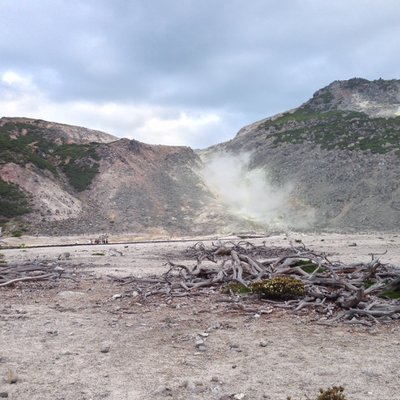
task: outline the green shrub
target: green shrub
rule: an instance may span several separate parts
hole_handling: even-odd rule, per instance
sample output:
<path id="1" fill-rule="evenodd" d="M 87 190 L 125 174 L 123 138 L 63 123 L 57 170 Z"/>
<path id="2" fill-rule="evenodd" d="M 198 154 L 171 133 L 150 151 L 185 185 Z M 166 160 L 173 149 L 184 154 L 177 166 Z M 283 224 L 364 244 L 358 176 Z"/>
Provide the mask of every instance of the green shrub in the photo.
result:
<path id="1" fill-rule="evenodd" d="M 28 199 L 23 192 L 19 189 L 17 185 L 10 183 L 6 182 L 0 178 L 0 218 L 7 219 L 28 213 L 31 211 L 29 207 Z"/>
<path id="2" fill-rule="evenodd" d="M 96 163 L 91 166 L 87 165 L 82 165 L 75 163 L 69 163 L 62 166 L 62 169 L 68 179 L 70 184 L 78 191 L 82 191 L 87 189 L 90 185 L 93 179 L 99 171 L 99 165 Z"/>
<path id="3" fill-rule="evenodd" d="M 14 230 L 16 231 L 12 231 L 11 234 L 13 237 L 17 237 L 18 238 L 22 236 L 22 231 L 18 230 Z"/>
<path id="4" fill-rule="evenodd" d="M 344 388 L 342 387 L 338 387 L 334 386 L 325 390 L 324 389 L 320 389 L 320 393 L 314 400 L 349 400 L 344 394 Z M 295 400 L 290 397 L 287 397 L 287 400 Z M 308 400 L 312 400 L 308 396 L 307 398 Z"/>
<path id="5" fill-rule="evenodd" d="M 253 292 L 251 291 L 253 290 L 249 287 L 247 287 L 242 284 L 238 282 L 230 282 L 230 283 L 223 287 L 222 289 L 222 293 L 226 293 L 228 294 L 231 292 L 239 294 L 244 294 Z"/>
<path id="6" fill-rule="evenodd" d="M 299 280 L 295 278 L 288 276 L 284 276 L 282 277 L 277 277 L 270 279 L 254 283 L 251 286 L 253 292 L 258 293 L 261 297 L 270 299 L 279 300 L 287 300 L 305 296 L 305 287 L 303 283 Z"/>
<path id="7" fill-rule="evenodd" d="M 320 389 L 320 393 L 316 400 L 346 400 L 346 396 L 343 393 L 345 388 L 341 387 L 335 387 L 335 386 L 326 390 Z"/>

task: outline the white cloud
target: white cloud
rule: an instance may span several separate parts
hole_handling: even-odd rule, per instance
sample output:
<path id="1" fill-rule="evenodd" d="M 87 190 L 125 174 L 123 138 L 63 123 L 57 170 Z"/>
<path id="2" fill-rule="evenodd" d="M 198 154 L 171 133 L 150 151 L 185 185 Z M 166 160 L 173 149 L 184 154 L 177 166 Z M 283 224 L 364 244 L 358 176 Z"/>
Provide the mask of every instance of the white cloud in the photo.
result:
<path id="1" fill-rule="evenodd" d="M 11 87 L 23 89 L 32 89 L 32 85 L 30 77 L 24 76 L 14 71 L 9 70 L 4 72 L 1 76 L 1 81 L 5 84 Z"/>
<path id="2" fill-rule="evenodd" d="M 1 90 L 0 107 L 4 116 L 17 116 L 35 118 L 82 126 L 107 132 L 119 137 L 126 137 L 152 144 L 177 145 L 189 145 L 195 148 L 209 146 L 213 136 L 215 140 L 228 128 L 223 128 L 224 123 L 221 117 L 217 112 L 184 110 L 178 111 L 172 108 L 127 102 L 106 102 L 72 101 L 65 102 L 53 101 L 40 91 L 30 78 L 13 71 L 6 71 L 1 76 L 2 85 Z"/>

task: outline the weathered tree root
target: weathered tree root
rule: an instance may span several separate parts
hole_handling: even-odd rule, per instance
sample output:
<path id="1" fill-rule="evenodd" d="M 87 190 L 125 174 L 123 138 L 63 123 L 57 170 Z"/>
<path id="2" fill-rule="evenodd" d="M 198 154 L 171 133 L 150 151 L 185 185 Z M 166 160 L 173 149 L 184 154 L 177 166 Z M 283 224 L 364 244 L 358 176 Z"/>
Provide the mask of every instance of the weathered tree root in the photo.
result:
<path id="1" fill-rule="evenodd" d="M 260 246 L 241 241 L 237 243 L 231 242 L 216 242 L 208 249 L 201 241 L 187 249 L 186 254 L 196 262 L 192 267 L 168 261 L 169 270 L 159 277 L 136 278 L 131 276 L 118 281 L 122 284 L 129 284 L 145 301 L 149 296 L 160 295 L 168 298 L 188 296 L 198 292 L 209 293 L 235 282 L 248 289 L 256 282 L 281 276 L 293 276 L 304 284 L 306 291 L 305 297 L 288 301 L 270 302 L 276 306 L 292 309 L 297 312 L 306 309 L 314 309 L 324 320 L 343 320 L 349 323 L 360 323 L 367 325 L 366 319 L 376 322 L 382 319 L 400 319 L 400 301 L 381 297 L 386 291 L 398 288 L 400 280 L 400 269 L 390 265 L 383 264 L 373 254 L 371 262 L 348 265 L 338 262 L 331 262 L 326 255 L 309 250 L 303 244 L 286 248 L 269 248 L 264 244 Z"/>

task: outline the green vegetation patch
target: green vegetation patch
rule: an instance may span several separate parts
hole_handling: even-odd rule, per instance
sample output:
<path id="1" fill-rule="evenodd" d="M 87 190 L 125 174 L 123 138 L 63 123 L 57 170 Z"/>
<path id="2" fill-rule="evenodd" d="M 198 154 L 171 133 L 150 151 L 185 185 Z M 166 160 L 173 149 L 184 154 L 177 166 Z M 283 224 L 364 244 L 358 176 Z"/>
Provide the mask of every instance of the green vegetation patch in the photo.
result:
<path id="1" fill-rule="evenodd" d="M 316 271 L 318 273 L 322 273 L 327 271 L 323 268 L 322 267 L 318 268 L 318 265 L 315 263 L 309 260 L 298 260 L 300 261 L 296 261 L 292 266 L 293 267 L 299 267 L 304 271 L 308 273 L 312 273 Z"/>
<path id="2" fill-rule="evenodd" d="M 272 121 L 270 120 L 260 125 L 260 129 L 267 129 L 275 131 L 273 145 L 284 143 L 300 144 L 306 142 L 311 142 L 319 145 L 324 149 L 330 150 L 335 149 L 342 149 L 368 151 L 373 153 L 384 154 L 394 150 L 400 156 L 400 117 L 384 118 L 371 118 L 362 112 L 342 111 L 336 111 L 317 112 L 303 106 L 292 113 L 287 113 Z"/>
<path id="3" fill-rule="evenodd" d="M 30 163 L 43 170 L 48 170 L 57 176 L 60 169 L 67 177 L 70 184 L 78 191 L 82 191 L 88 188 L 99 170 L 99 162 L 100 158 L 96 151 L 98 143 L 84 144 L 57 144 L 46 138 L 41 129 L 33 125 L 21 123 L 7 123 L 0 128 L 0 163 L 12 162 L 23 165 Z"/>
<path id="4" fill-rule="evenodd" d="M 0 178 L 0 220 L 5 220 L 31 212 L 28 199 L 22 191 L 18 187 L 18 186 L 11 183 L 6 182 Z"/>
<path id="5" fill-rule="evenodd" d="M 320 393 L 319 394 L 314 400 L 349 400 L 344 393 L 344 388 L 340 386 L 339 387 L 335 386 L 334 386 L 327 389 L 320 389 Z M 290 397 L 287 397 L 287 400 L 295 400 Z M 311 398 L 307 397 L 307 399 L 312 400 Z"/>
<path id="6" fill-rule="evenodd" d="M 75 162 L 66 164 L 62 165 L 62 170 L 68 178 L 70 184 L 79 192 L 87 189 L 90 185 L 92 181 L 97 174 L 99 170 L 99 165 L 97 164 L 90 165 L 84 164 L 79 164 Z"/>
<path id="7" fill-rule="evenodd" d="M 238 282 L 230 282 L 230 283 L 223 287 L 222 289 L 222 293 L 224 293 L 228 294 L 232 292 L 236 294 L 245 294 L 252 293 L 252 289 Z"/>
<path id="8" fill-rule="evenodd" d="M 269 299 L 278 300 L 285 300 L 298 298 L 304 296 L 306 292 L 304 284 L 299 280 L 290 276 L 284 276 L 282 277 L 277 277 L 269 279 L 254 283 L 251 286 L 253 292 L 258 293 L 261 297 Z"/>
<path id="9" fill-rule="evenodd" d="M 47 158 L 47 154 L 54 146 L 54 144 L 44 138 L 39 129 L 28 124 L 14 124 L 8 123 L 1 127 L 0 128 L 0 158 L 2 163 L 13 162 L 20 164 L 25 164 L 29 162 L 41 169 L 46 169 L 56 174 L 56 167 Z M 22 130 L 26 130 L 26 134 L 21 134 Z"/>
<path id="10" fill-rule="evenodd" d="M 392 299 L 400 299 L 400 290 L 389 290 L 391 291 L 386 291 L 382 293 L 381 293 L 380 297 L 384 297 Z"/>

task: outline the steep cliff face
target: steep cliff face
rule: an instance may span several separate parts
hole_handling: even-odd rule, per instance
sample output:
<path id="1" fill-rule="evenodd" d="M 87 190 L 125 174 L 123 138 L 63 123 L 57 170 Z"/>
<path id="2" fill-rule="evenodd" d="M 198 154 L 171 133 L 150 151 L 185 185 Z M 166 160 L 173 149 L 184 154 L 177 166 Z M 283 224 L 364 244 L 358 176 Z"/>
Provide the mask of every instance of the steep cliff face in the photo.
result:
<path id="1" fill-rule="evenodd" d="M 337 81 L 315 93 L 312 99 L 296 109 L 258 122 L 242 129 L 233 140 L 213 147 L 201 153 L 205 161 L 220 153 L 237 156 L 246 153 L 250 154 L 249 170 L 263 168 L 267 178 L 274 187 L 278 188 L 290 183 L 292 187 L 287 206 L 283 212 L 286 225 L 296 225 L 305 215 L 312 216 L 309 220 L 309 229 L 357 230 L 374 229 L 378 230 L 397 229 L 400 223 L 400 118 L 397 114 L 399 109 L 400 81 L 369 81 L 361 79 L 354 79 L 347 81 Z"/>

